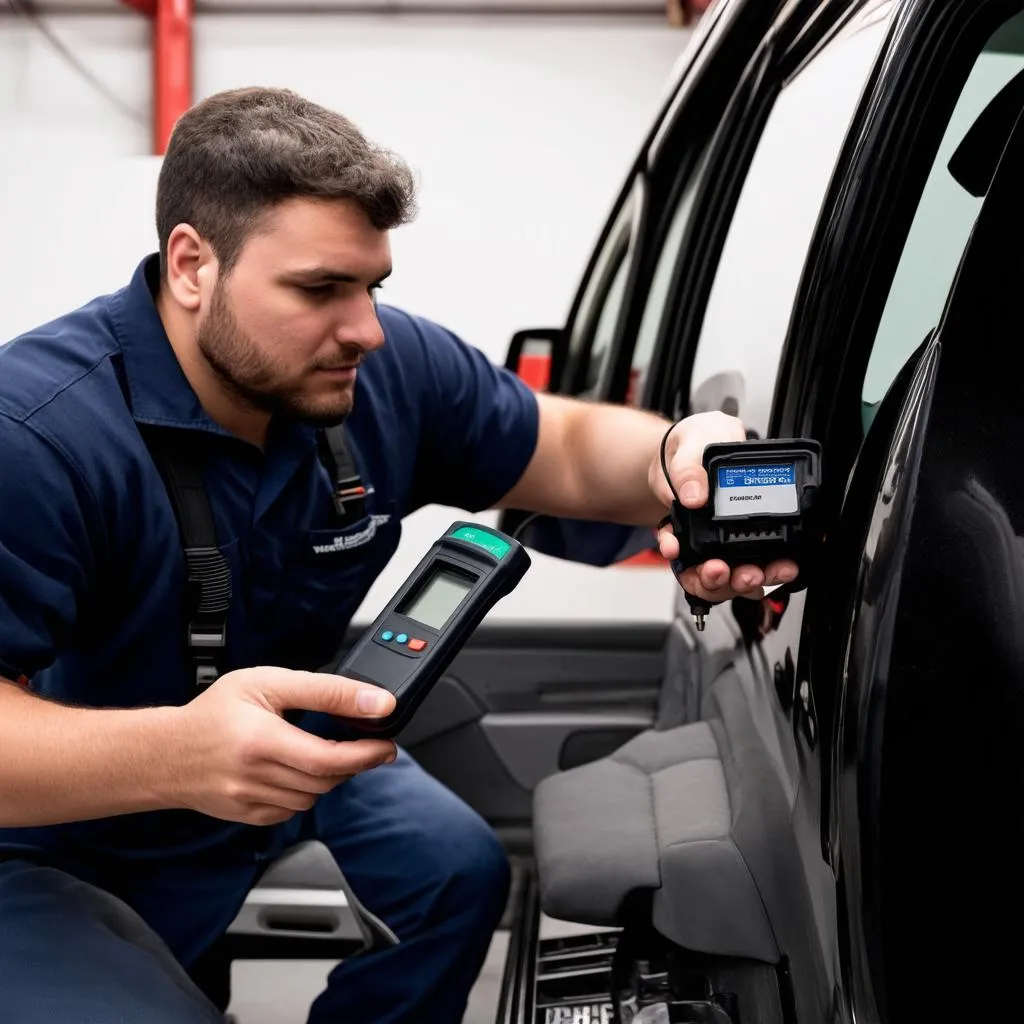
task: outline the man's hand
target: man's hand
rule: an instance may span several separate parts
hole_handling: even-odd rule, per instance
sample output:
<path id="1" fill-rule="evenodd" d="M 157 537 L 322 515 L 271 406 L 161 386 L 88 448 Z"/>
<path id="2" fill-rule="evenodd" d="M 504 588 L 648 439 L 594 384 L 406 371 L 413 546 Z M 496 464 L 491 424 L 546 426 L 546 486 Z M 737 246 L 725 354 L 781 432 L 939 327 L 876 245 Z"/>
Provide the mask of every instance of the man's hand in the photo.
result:
<path id="1" fill-rule="evenodd" d="M 675 426 L 667 442 L 666 459 L 671 479 L 682 505 L 690 510 L 705 505 L 709 496 L 707 476 L 702 464 L 704 449 L 708 444 L 746 440 L 743 423 L 738 419 L 716 411 L 692 415 Z M 782 560 L 771 563 L 764 569 L 751 565 L 741 565 L 731 571 L 723 560 L 712 560 L 684 571 L 681 582 L 686 591 L 712 603 L 723 602 L 737 596 L 757 599 L 763 596 L 763 587 L 789 582 L 796 578 L 798 569 L 794 561 Z M 671 508 L 672 496 L 662 468 L 659 451 L 649 468 L 649 481 L 652 491 L 666 508 Z M 669 525 L 659 532 L 659 546 L 663 556 L 670 561 L 679 555 L 679 544 Z"/>
<path id="2" fill-rule="evenodd" d="M 339 716 L 362 718 L 384 717 L 394 709 L 395 697 L 381 688 L 334 675 L 259 666 L 226 674 L 179 711 L 171 730 L 167 767 L 166 796 L 170 804 L 223 819 L 258 825 L 274 825 L 312 807 L 319 796 L 356 774 L 393 761 L 397 753 L 393 742 L 377 739 L 335 742 L 312 735 L 286 722 L 281 715 L 288 709 L 320 711 Z"/>

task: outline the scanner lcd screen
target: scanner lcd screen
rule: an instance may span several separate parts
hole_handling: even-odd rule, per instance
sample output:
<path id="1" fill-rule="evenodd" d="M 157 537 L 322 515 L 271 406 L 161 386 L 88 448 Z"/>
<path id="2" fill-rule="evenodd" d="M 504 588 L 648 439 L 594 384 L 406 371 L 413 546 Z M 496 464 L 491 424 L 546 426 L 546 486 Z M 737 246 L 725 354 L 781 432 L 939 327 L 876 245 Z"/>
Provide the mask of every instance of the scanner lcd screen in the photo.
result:
<path id="1" fill-rule="evenodd" d="M 404 609 L 399 609 L 401 613 L 421 623 L 438 630 L 442 629 L 467 593 L 472 589 L 473 581 L 460 574 L 446 568 L 438 568 L 418 591 L 412 601 Z"/>

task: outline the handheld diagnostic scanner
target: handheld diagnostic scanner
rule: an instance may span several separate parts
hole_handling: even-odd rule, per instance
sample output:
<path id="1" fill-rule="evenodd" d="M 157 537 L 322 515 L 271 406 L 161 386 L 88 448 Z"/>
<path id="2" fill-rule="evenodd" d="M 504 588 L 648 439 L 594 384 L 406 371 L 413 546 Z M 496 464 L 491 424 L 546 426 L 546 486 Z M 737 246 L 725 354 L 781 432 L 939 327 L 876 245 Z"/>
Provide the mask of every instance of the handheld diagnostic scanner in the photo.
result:
<path id="1" fill-rule="evenodd" d="M 517 586 L 532 562 L 527 552 L 515 539 L 495 529 L 466 522 L 455 522 L 427 553 L 375 621 L 340 663 L 336 673 L 386 688 L 396 696 L 396 709 L 385 719 L 341 719 L 361 734 L 391 738 L 404 726 L 489 610 Z"/>

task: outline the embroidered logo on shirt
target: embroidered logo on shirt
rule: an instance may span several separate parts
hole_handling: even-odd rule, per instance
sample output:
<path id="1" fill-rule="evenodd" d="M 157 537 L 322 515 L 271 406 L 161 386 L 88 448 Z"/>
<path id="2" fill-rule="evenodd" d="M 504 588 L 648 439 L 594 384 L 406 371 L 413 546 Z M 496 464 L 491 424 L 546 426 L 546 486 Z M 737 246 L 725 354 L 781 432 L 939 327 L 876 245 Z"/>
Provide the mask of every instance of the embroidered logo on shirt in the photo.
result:
<path id="1" fill-rule="evenodd" d="M 328 544 L 313 545 L 313 553 L 318 554 L 326 554 L 342 552 L 363 546 L 371 541 L 379 528 L 391 520 L 390 514 L 371 515 L 368 525 L 356 533 L 347 535 L 343 534 L 334 537 L 332 541 Z"/>

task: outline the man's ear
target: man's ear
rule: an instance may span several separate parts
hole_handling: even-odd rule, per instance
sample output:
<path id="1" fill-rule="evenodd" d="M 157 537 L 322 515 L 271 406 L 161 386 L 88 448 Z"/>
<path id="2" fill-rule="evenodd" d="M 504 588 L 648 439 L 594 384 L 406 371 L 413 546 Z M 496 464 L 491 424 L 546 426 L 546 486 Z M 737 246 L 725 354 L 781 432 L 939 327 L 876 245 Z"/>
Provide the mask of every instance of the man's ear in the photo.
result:
<path id="1" fill-rule="evenodd" d="M 217 261 L 210 247 L 192 226 L 184 223 L 176 226 L 168 237 L 166 256 L 166 281 L 169 292 L 179 306 L 190 312 L 196 312 L 201 308 L 204 298 L 212 293 L 217 281 Z"/>

